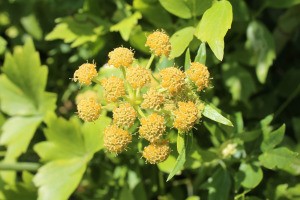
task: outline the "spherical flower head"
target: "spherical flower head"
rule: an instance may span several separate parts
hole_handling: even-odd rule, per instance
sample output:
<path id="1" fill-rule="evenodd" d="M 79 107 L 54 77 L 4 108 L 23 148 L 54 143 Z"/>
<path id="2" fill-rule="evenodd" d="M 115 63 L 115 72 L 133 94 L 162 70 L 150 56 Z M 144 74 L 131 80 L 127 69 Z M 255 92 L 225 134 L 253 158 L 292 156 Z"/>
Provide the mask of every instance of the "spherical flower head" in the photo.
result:
<path id="1" fill-rule="evenodd" d="M 98 96 L 97 92 L 96 92 L 92 90 L 89 90 L 85 91 L 77 95 L 75 99 L 76 104 L 78 104 L 81 100 L 86 99 L 92 98 L 93 99 L 98 100 L 99 97 Z"/>
<path id="2" fill-rule="evenodd" d="M 147 117 L 141 119 L 141 125 L 139 129 L 140 136 L 151 142 L 151 143 L 156 142 L 161 139 L 166 129 L 164 118 L 156 113 L 153 113 Z"/>
<path id="3" fill-rule="evenodd" d="M 187 132 L 192 129 L 197 119 L 198 111 L 197 107 L 196 106 L 193 102 L 189 101 L 190 102 L 178 102 L 178 109 L 174 111 L 175 118 L 173 126 L 182 132 Z"/>
<path id="4" fill-rule="evenodd" d="M 97 120 L 100 114 L 101 110 L 101 105 L 95 100 L 97 99 L 91 98 L 86 98 L 84 99 L 83 99 L 77 104 L 78 116 L 85 121 L 90 122 Z"/>
<path id="5" fill-rule="evenodd" d="M 175 67 L 169 67 L 164 69 L 159 72 L 160 75 L 162 80 L 161 85 L 164 88 L 168 89 L 169 93 L 172 95 L 174 95 L 179 92 L 184 88 L 185 80 L 185 76 L 183 72 L 177 68 Z"/>
<path id="6" fill-rule="evenodd" d="M 126 94 L 125 89 L 124 83 L 123 79 L 113 76 L 102 80 L 101 83 L 105 91 L 105 97 L 108 103 L 109 102 L 116 102 L 118 99 Z"/>
<path id="7" fill-rule="evenodd" d="M 129 103 L 123 103 L 118 107 L 113 110 L 113 120 L 114 124 L 115 124 L 120 127 L 127 128 L 131 127 L 134 123 L 135 120 L 137 116 L 137 112 L 135 110 Z"/>
<path id="8" fill-rule="evenodd" d="M 156 31 L 147 36 L 146 46 L 148 46 L 153 53 L 157 56 L 161 56 L 164 55 L 167 57 L 169 56 L 171 49 L 171 45 L 169 39 L 169 37 L 165 32 L 161 31 Z"/>
<path id="9" fill-rule="evenodd" d="M 130 133 L 129 135 L 129 132 L 117 127 L 116 125 L 111 125 L 105 129 L 104 134 L 104 147 L 110 152 L 118 154 L 125 150 L 125 149 L 130 142 L 132 141 L 132 137 Z"/>
<path id="10" fill-rule="evenodd" d="M 95 64 L 85 63 L 86 64 L 82 64 L 75 72 L 73 78 L 73 79 L 76 83 L 78 81 L 80 84 L 85 85 L 90 85 L 93 78 L 97 76 L 98 74 L 96 69 L 96 65 Z"/>
<path id="11" fill-rule="evenodd" d="M 132 62 L 133 64 L 134 57 L 134 53 L 130 49 L 122 47 L 117 47 L 119 48 L 116 48 L 108 54 L 109 59 L 108 63 L 109 65 L 113 65 L 114 67 L 118 68 L 122 66 L 127 67 L 131 66 Z"/>
<path id="12" fill-rule="evenodd" d="M 129 83 L 134 89 L 141 88 L 147 84 L 149 84 L 151 81 L 151 76 L 150 71 L 142 67 L 138 66 L 139 67 L 131 67 L 127 69 L 126 74 L 126 79 Z"/>
<path id="13" fill-rule="evenodd" d="M 165 99 L 164 95 L 160 93 L 156 90 L 154 88 L 150 88 L 143 96 L 143 103 L 141 105 L 142 108 L 145 109 L 151 109 L 158 110 L 164 103 Z"/>
<path id="14" fill-rule="evenodd" d="M 144 148 L 143 153 L 142 153 L 144 158 L 147 160 L 145 161 L 151 164 L 157 164 L 166 160 L 168 157 L 171 151 L 169 145 L 167 141 L 163 141 L 159 143 L 153 143 Z"/>
<path id="15" fill-rule="evenodd" d="M 192 62 L 194 63 L 191 63 L 190 67 L 186 72 L 188 76 L 194 83 L 197 87 L 197 90 L 200 91 L 208 87 L 209 86 L 209 82 L 210 74 L 206 66 L 202 64 L 197 62 Z"/>

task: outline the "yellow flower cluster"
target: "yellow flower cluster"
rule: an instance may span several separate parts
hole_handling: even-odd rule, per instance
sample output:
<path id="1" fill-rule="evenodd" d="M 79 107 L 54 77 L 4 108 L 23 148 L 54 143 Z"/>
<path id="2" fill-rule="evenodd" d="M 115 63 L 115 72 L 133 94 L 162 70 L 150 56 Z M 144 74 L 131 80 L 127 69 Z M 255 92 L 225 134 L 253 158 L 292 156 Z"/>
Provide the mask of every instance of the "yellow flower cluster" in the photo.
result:
<path id="1" fill-rule="evenodd" d="M 104 132 L 104 146 L 108 152 L 118 154 L 124 151 L 131 142 L 134 135 L 137 131 L 141 140 L 146 140 L 149 144 L 144 147 L 142 154 L 148 164 L 156 164 L 165 161 L 171 152 L 168 140 L 170 130 L 175 129 L 180 133 L 186 133 L 191 131 L 201 116 L 203 105 L 197 93 L 198 92 L 208 87 L 210 74 L 206 66 L 196 62 L 192 62 L 189 69 L 184 72 L 174 65 L 169 66 L 159 71 L 156 75 L 150 70 L 151 64 L 156 56 L 168 56 L 170 52 L 171 48 L 169 37 L 164 31 L 156 31 L 147 37 L 147 41 L 145 45 L 150 48 L 152 55 L 148 62 L 145 66 L 135 60 L 133 50 L 123 47 L 116 48 L 108 54 L 108 65 L 116 70 L 110 75 L 98 73 L 94 64 L 83 64 L 75 71 L 73 80 L 78 82 L 82 85 L 89 85 L 94 82 L 100 85 L 101 90 L 97 93 L 89 91 L 78 95 L 77 104 L 78 116 L 86 122 L 90 122 L 95 121 L 99 116 L 102 109 L 107 111 L 102 113 L 112 112 L 112 124 L 107 127 Z M 106 105 L 101 105 L 98 101 L 102 103 Z"/>

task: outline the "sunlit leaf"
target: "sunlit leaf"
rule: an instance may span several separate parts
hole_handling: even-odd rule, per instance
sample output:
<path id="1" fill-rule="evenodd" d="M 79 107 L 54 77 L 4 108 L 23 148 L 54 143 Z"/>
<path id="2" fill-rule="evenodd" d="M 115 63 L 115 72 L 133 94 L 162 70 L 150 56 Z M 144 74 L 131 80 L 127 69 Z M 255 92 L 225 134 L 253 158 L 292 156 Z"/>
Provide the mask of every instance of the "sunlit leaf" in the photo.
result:
<path id="1" fill-rule="evenodd" d="M 283 139 L 285 131 L 285 125 L 284 123 L 281 127 L 276 130 L 272 131 L 273 132 L 268 132 L 264 133 L 264 137 L 263 141 L 261 145 L 261 150 L 264 152 L 269 150 L 273 148 L 280 143 Z"/>
<path id="2" fill-rule="evenodd" d="M 214 108 L 210 105 L 206 104 L 204 110 L 202 114 L 206 117 L 214 121 L 224 124 L 224 125 L 233 126 L 232 122 L 223 116 Z"/>
<path id="3" fill-rule="evenodd" d="M 203 42 L 207 42 L 213 52 L 218 59 L 221 60 L 223 59 L 224 51 L 224 38 L 227 32 L 231 27 L 232 19 L 233 18 L 232 7 L 229 1 L 222 0 L 224 1 L 216 1 L 212 6 L 212 7 L 205 11 L 202 18 L 197 27 L 195 32 L 195 36 Z"/>
<path id="4" fill-rule="evenodd" d="M 171 52 L 169 56 L 170 58 L 174 58 L 180 56 L 185 50 L 188 46 L 191 41 L 192 41 L 194 33 L 194 27 L 186 27 L 176 32 L 172 35 L 170 39 L 171 47 Z"/>
<path id="5" fill-rule="evenodd" d="M 192 17 L 192 16 L 191 12 L 188 6 L 184 0 L 159 0 L 159 1 L 161 4 L 166 10 L 174 15 L 178 16 L 178 17 L 187 19 Z"/>
<path id="6" fill-rule="evenodd" d="M 204 64 L 205 66 L 206 60 L 206 47 L 205 42 L 202 42 L 198 49 L 197 54 L 195 58 L 194 62 L 198 62 Z"/>

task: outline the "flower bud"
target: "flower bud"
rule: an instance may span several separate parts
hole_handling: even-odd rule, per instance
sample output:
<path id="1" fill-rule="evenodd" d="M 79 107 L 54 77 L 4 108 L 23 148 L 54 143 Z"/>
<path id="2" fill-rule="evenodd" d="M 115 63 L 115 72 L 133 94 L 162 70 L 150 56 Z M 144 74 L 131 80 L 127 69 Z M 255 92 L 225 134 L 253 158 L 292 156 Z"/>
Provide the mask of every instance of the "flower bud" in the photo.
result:
<path id="1" fill-rule="evenodd" d="M 105 91 L 105 97 L 108 102 L 116 102 L 118 99 L 126 94 L 125 89 L 124 83 L 123 79 L 113 76 L 102 80 L 101 83 Z"/>
<path id="2" fill-rule="evenodd" d="M 148 162 L 151 164 L 157 164 L 166 160 L 168 157 L 171 151 L 169 145 L 167 141 L 163 141 L 159 143 L 153 143 L 144 148 L 143 152 L 143 156 L 146 160 L 146 162 Z"/>
<path id="3" fill-rule="evenodd" d="M 200 91 L 208 87 L 209 85 L 209 80 L 210 74 L 206 66 L 202 64 L 197 62 L 192 62 L 194 63 L 191 63 L 190 67 L 186 72 L 188 76 L 194 83 L 197 86 L 197 90 Z"/>
<path id="4" fill-rule="evenodd" d="M 73 79 L 76 83 L 77 81 L 81 84 L 83 85 L 87 85 L 87 86 L 91 84 L 92 79 L 98 75 L 95 64 L 85 63 L 86 64 L 82 64 L 75 72 L 73 78 Z"/>
<path id="5" fill-rule="evenodd" d="M 187 132 L 192 129 L 197 119 L 198 111 L 197 107 L 196 106 L 193 102 L 189 101 L 190 102 L 178 102 L 178 109 L 174 111 L 175 118 L 173 126 L 178 129 L 178 130 L 183 132 Z"/>
<path id="6" fill-rule="evenodd" d="M 153 53 L 157 56 L 161 56 L 164 55 L 167 57 L 169 56 L 171 49 L 171 45 L 169 39 L 169 37 L 165 32 L 161 31 L 155 31 L 147 37 L 146 46 L 148 46 Z"/>
<path id="7" fill-rule="evenodd" d="M 141 125 L 139 129 L 140 136 L 151 142 L 151 143 L 156 142 L 162 138 L 162 136 L 166 129 L 164 118 L 156 113 L 153 113 L 147 117 L 141 119 Z"/>
<path id="8" fill-rule="evenodd" d="M 92 98 L 87 98 L 83 99 L 77 104 L 78 116 L 85 121 L 90 122 L 95 121 L 99 117 L 101 110 L 101 105 L 98 103 L 97 103 L 96 99 Z"/>
<path id="9" fill-rule="evenodd" d="M 105 129 L 104 134 L 104 147 L 110 152 L 118 154 L 125 150 L 125 149 L 127 146 L 132 140 L 132 136 L 126 131 L 120 128 L 119 128 L 115 125 L 111 125 Z"/>
<path id="10" fill-rule="evenodd" d="M 135 120 L 137 116 L 137 112 L 135 110 L 129 103 L 123 103 L 118 107 L 113 110 L 113 120 L 114 124 L 115 124 L 120 127 L 127 128 L 131 127 L 134 123 Z"/>
<path id="11" fill-rule="evenodd" d="M 134 89 L 141 88 L 147 84 L 149 84 L 151 81 L 151 76 L 150 71 L 142 67 L 138 66 L 139 67 L 131 67 L 127 69 L 126 74 L 126 79 L 128 82 Z"/>
<path id="12" fill-rule="evenodd" d="M 134 53 L 130 49 L 122 47 L 117 47 L 119 48 L 116 48 L 108 54 L 109 59 L 108 63 L 109 65 L 113 65 L 114 67 L 118 68 L 122 66 L 127 67 L 131 66 L 132 62 L 133 64 L 134 57 Z"/>
<path id="13" fill-rule="evenodd" d="M 177 68 L 173 67 L 169 67 L 160 71 L 159 73 L 162 79 L 161 86 L 164 88 L 168 89 L 171 95 L 174 95 L 182 90 L 184 86 L 185 82 L 185 76 L 183 72 Z"/>
<path id="14" fill-rule="evenodd" d="M 143 96 L 144 99 L 141 105 L 142 108 L 145 109 L 151 109 L 158 110 L 163 103 L 164 103 L 165 99 L 164 95 L 160 93 L 156 90 L 152 88 L 150 88 Z"/>

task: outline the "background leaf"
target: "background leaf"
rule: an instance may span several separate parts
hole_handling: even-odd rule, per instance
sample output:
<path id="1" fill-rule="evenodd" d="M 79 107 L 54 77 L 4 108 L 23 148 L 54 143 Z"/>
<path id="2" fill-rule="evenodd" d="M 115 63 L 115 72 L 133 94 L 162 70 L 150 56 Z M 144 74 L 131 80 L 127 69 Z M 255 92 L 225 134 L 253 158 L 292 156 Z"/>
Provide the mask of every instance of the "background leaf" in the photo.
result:
<path id="1" fill-rule="evenodd" d="M 233 126 L 232 122 L 220 114 L 216 109 L 211 106 L 207 104 L 206 104 L 202 114 L 206 117 L 214 121 L 224 124 L 224 125 Z"/>
<path id="2" fill-rule="evenodd" d="M 159 0 L 159 1 L 164 8 L 169 12 L 179 17 L 187 19 L 192 17 L 191 12 L 185 1 L 181 0 Z"/>

